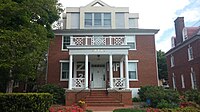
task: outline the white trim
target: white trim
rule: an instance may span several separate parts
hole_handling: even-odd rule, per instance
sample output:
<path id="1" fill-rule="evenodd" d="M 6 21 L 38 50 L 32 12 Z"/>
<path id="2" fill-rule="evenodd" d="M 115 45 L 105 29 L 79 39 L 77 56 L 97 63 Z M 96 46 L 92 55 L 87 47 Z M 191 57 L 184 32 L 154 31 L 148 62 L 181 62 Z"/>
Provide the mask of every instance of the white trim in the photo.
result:
<path id="1" fill-rule="evenodd" d="M 67 35 L 62 35 L 62 42 L 60 43 L 62 43 L 61 47 L 61 51 L 68 51 L 68 49 L 63 49 L 64 36 L 69 36 Z"/>
<path id="2" fill-rule="evenodd" d="M 65 62 L 69 62 L 69 60 L 61 60 L 58 62 L 62 63 Z"/>
<path id="3" fill-rule="evenodd" d="M 155 33 L 119 33 L 115 32 L 117 33 L 103 33 L 103 35 L 155 35 Z M 56 35 L 102 35 L 102 33 L 53 33 Z"/>
<path id="4" fill-rule="evenodd" d="M 138 63 L 140 61 L 138 60 L 128 60 L 128 62 L 134 62 Z"/>
<path id="5" fill-rule="evenodd" d="M 70 63 L 68 62 L 64 61 L 66 62 L 60 62 L 61 67 L 60 68 L 60 81 L 68 81 L 70 79 L 62 79 L 62 67 L 63 63 Z M 61 60 L 60 59 L 60 61 L 61 61 Z"/>
<path id="6" fill-rule="evenodd" d="M 139 81 L 138 76 L 138 64 L 139 60 L 128 60 L 128 63 L 136 63 L 136 79 L 129 79 L 129 81 Z"/>
<path id="7" fill-rule="evenodd" d="M 172 75 L 172 79 L 173 89 L 176 89 L 176 85 L 175 76 L 173 72 Z"/>

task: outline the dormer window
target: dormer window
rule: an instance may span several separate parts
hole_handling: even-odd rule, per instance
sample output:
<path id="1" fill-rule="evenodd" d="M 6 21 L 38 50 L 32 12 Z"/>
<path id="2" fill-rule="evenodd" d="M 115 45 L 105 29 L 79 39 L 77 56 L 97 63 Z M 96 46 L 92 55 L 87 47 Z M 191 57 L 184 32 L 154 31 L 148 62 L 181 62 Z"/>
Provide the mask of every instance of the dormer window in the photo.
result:
<path id="1" fill-rule="evenodd" d="M 110 28 L 111 26 L 111 13 L 101 13 L 97 12 L 99 13 L 85 13 L 85 27 L 88 28 L 103 28 L 107 27 Z"/>
<path id="2" fill-rule="evenodd" d="M 187 40 L 188 39 L 187 28 L 183 28 L 182 35 L 183 33 L 183 41 Z"/>

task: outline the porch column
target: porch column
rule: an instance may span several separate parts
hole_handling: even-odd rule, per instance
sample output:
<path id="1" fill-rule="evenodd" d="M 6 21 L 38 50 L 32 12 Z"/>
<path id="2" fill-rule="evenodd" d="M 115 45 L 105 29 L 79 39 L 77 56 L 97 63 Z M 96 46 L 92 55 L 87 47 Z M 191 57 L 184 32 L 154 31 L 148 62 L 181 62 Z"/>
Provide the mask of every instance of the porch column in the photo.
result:
<path id="1" fill-rule="evenodd" d="M 71 90 L 72 88 L 72 65 L 73 59 L 73 55 L 70 55 L 69 69 L 69 76 L 68 89 Z"/>
<path id="2" fill-rule="evenodd" d="M 109 72 L 110 78 L 109 76 L 110 82 L 110 88 L 113 88 L 113 74 L 112 61 L 112 55 L 109 55 Z"/>
<path id="3" fill-rule="evenodd" d="M 85 88 L 88 89 L 88 55 L 85 55 Z"/>
<path id="4" fill-rule="evenodd" d="M 129 80 L 128 67 L 128 55 L 125 55 L 125 71 L 126 79 L 125 77 L 126 81 L 126 89 L 129 89 Z"/>
<path id="5" fill-rule="evenodd" d="M 121 78 L 125 77 L 123 75 L 123 60 L 121 60 L 120 63 L 120 78 Z"/>

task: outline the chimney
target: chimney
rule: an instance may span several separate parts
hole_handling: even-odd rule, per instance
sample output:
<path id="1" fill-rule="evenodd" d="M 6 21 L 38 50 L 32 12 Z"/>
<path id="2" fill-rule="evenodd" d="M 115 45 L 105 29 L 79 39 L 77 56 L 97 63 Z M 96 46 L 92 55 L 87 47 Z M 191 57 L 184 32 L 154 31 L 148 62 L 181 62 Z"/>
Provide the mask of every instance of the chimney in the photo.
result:
<path id="1" fill-rule="evenodd" d="M 176 39 L 176 45 L 178 45 L 182 43 L 183 41 L 183 35 L 182 31 L 185 26 L 184 21 L 184 17 L 179 17 L 173 22 L 175 23 L 175 27 Z"/>

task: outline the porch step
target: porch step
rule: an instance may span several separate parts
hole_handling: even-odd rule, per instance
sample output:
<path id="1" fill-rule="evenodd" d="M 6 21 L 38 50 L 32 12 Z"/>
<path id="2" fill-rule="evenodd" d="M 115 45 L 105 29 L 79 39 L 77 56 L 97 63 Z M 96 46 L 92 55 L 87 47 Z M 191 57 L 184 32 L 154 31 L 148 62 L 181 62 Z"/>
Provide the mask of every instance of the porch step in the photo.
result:
<path id="1" fill-rule="evenodd" d="M 85 102 L 86 102 L 88 106 L 124 106 L 124 104 L 112 97 L 108 96 L 107 95 L 105 90 L 92 90 L 90 95 L 85 98 Z"/>

